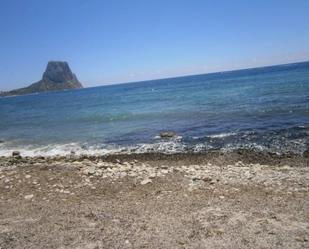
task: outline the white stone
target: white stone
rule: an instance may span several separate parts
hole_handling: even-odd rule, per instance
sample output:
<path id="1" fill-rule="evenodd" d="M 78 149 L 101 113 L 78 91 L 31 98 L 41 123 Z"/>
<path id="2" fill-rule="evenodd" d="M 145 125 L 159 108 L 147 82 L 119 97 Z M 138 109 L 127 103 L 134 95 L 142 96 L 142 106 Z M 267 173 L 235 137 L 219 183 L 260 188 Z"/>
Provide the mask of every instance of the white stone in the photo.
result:
<path id="1" fill-rule="evenodd" d="M 150 179 L 143 179 L 145 180 L 141 181 L 141 185 L 145 185 L 149 183 L 152 183 L 152 180 Z"/>
<path id="2" fill-rule="evenodd" d="M 156 173 L 152 173 L 149 175 L 149 179 L 150 178 L 152 179 L 156 177 Z"/>
<path id="3" fill-rule="evenodd" d="M 35 196 L 32 194 L 28 195 L 26 195 L 25 194 L 24 199 L 29 200 L 30 200 Z"/>
<path id="4" fill-rule="evenodd" d="M 168 174 L 170 172 L 168 170 L 164 169 L 160 171 L 162 172 L 160 173 L 164 174 Z"/>
<path id="5" fill-rule="evenodd" d="M 84 172 L 85 174 L 90 175 L 96 174 L 95 173 L 96 171 L 95 167 L 89 167 L 85 169 Z"/>

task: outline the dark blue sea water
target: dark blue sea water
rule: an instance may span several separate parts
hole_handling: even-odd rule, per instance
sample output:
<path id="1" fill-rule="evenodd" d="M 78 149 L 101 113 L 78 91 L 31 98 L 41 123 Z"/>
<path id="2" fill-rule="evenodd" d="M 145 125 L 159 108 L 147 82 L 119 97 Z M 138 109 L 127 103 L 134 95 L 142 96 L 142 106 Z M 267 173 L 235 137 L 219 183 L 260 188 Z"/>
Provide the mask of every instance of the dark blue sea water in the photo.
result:
<path id="1" fill-rule="evenodd" d="M 183 77 L 75 90 L 5 98 L 0 99 L 0 155 L 8 155 L 13 150 L 19 150 L 25 155 L 47 154 L 51 155 L 69 153 L 73 150 L 78 153 L 102 154 L 120 152 L 147 152 L 158 151 L 167 153 L 189 151 L 205 151 L 213 149 L 230 150 L 237 148 L 247 148 L 271 151 L 281 153 L 291 151 L 301 153 L 308 148 L 309 142 L 309 62 L 286 65 Z M 173 139 L 160 139 L 157 134 L 166 130 L 176 131 L 179 136 Z"/>

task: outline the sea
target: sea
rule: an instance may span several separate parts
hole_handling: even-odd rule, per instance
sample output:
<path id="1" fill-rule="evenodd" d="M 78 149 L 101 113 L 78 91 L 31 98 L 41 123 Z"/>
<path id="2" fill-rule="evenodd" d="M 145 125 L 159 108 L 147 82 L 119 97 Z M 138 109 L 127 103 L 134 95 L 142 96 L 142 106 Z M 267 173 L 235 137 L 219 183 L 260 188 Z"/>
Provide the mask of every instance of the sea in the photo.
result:
<path id="1" fill-rule="evenodd" d="M 239 149 L 245 149 L 278 153 L 296 153 L 301 154 L 308 150 L 309 142 L 309 62 L 298 63 L 266 67 L 172 78 L 89 88 L 11 97 L 0 98 L 0 156 L 8 156 L 16 149 L 24 156 L 81 154 L 102 155 L 120 153 L 147 153 L 151 152 L 168 153 L 206 152 L 216 150 L 227 152 Z M 173 131 L 178 135 L 171 138 L 160 138 L 160 131 Z"/>

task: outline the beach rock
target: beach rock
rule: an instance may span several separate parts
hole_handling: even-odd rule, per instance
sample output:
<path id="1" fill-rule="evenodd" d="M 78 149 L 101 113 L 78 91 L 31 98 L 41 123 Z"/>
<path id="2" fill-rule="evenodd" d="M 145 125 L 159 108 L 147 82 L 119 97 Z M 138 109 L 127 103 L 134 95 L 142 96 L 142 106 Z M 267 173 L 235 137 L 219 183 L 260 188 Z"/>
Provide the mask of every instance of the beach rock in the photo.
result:
<path id="1" fill-rule="evenodd" d="M 301 242 L 308 242 L 309 240 L 304 236 L 297 236 L 295 239 L 296 241 Z"/>
<path id="2" fill-rule="evenodd" d="M 309 150 L 307 150 L 303 152 L 303 157 L 308 158 L 309 158 Z"/>
<path id="3" fill-rule="evenodd" d="M 30 200 L 35 196 L 32 194 L 28 195 L 26 195 L 25 194 L 24 199 L 29 200 Z"/>
<path id="4" fill-rule="evenodd" d="M 145 180 L 141 181 L 141 185 L 145 185 L 153 182 L 152 181 L 151 179 L 143 179 Z"/>
<path id="5" fill-rule="evenodd" d="M 149 176 L 150 179 L 152 179 L 156 177 L 158 175 L 155 173 L 150 173 Z"/>
<path id="6" fill-rule="evenodd" d="M 217 183 L 218 180 L 213 179 L 210 181 L 210 184 L 214 185 L 213 184 Z"/>
<path id="7" fill-rule="evenodd" d="M 13 151 L 12 154 L 13 157 L 19 157 L 20 156 L 20 152 L 18 151 Z"/>
<path id="8" fill-rule="evenodd" d="M 170 138 L 178 136 L 177 135 L 175 132 L 171 131 L 163 131 L 165 132 L 161 132 L 160 135 L 161 138 Z"/>
<path id="9" fill-rule="evenodd" d="M 89 168 L 85 168 L 83 172 L 85 173 L 83 174 L 90 175 L 94 175 L 96 172 L 96 168 L 94 167 L 87 167 Z"/>
<path id="10" fill-rule="evenodd" d="M 197 181 L 201 180 L 201 177 L 197 176 L 193 176 L 191 177 L 192 181 Z"/>
<path id="11" fill-rule="evenodd" d="M 162 169 L 161 172 L 163 174 L 168 174 L 169 172 L 170 171 L 166 169 Z"/>
<path id="12" fill-rule="evenodd" d="M 205 182 L 211 182 L 213 179 L 212 178 L 208 176 L 204 176 L 203 178 L 202 176 L 202 180 Z"/>

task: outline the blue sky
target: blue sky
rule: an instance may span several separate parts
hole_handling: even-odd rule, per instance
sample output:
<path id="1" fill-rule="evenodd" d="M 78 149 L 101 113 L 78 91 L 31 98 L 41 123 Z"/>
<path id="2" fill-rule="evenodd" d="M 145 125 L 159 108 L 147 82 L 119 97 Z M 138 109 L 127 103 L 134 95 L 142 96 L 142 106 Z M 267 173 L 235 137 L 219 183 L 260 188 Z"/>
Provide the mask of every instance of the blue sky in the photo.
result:
<path id="1" fill-rule="evenodd" d="M 139 1 L 135 0 L 120 1 L 112 0 L 0 0 L 0 30 L 1 34 L 0 45 L 0 90 L 7 90 L 24 86 L 39 80 L 49 60 L 66 60 L 85 86 L 91 86 L 201 73 L 309 60 L 309 0 L 256 0 L 244 1 L 170 0 Z"/>

